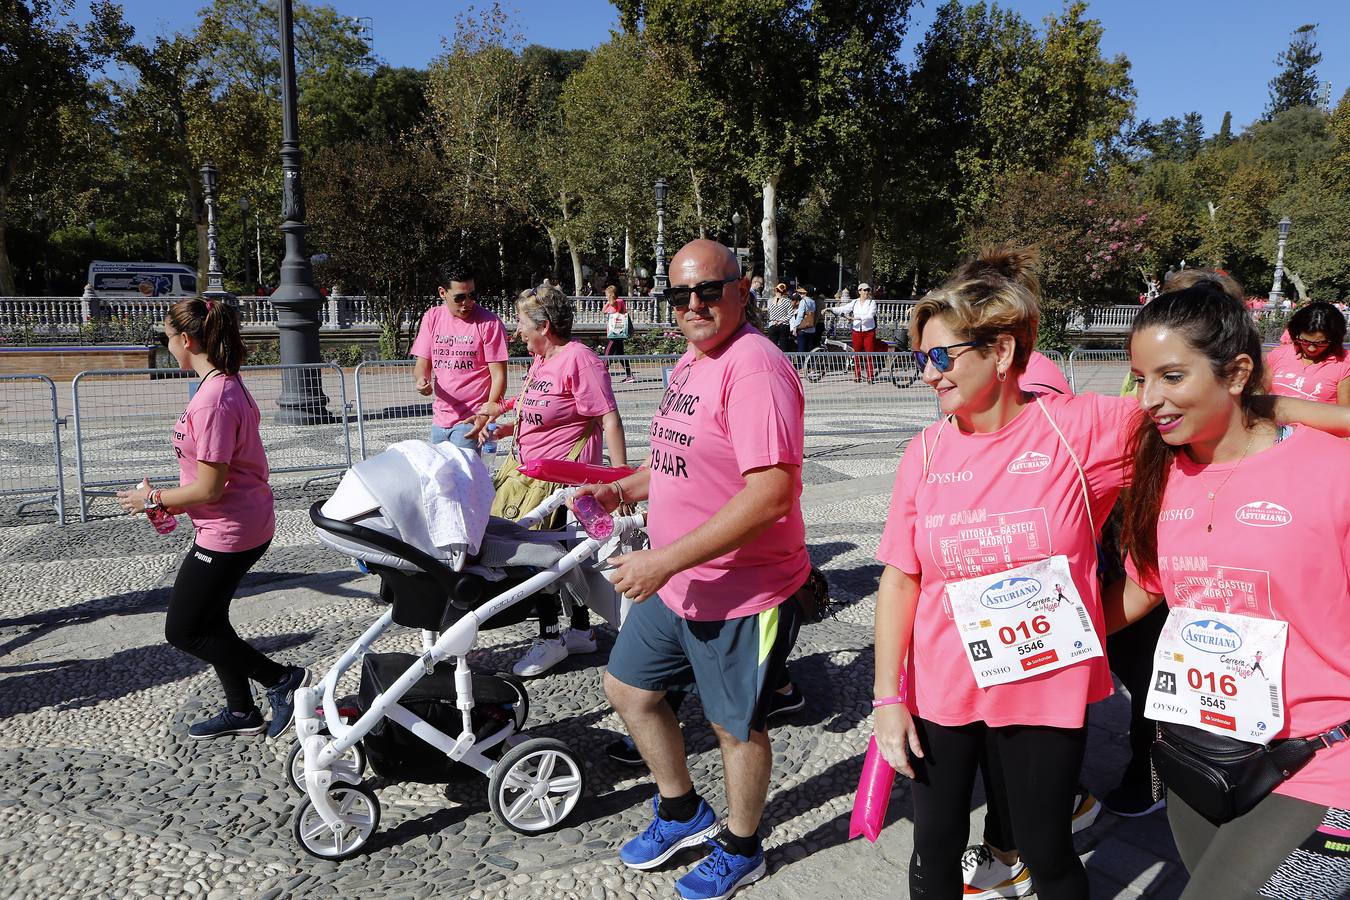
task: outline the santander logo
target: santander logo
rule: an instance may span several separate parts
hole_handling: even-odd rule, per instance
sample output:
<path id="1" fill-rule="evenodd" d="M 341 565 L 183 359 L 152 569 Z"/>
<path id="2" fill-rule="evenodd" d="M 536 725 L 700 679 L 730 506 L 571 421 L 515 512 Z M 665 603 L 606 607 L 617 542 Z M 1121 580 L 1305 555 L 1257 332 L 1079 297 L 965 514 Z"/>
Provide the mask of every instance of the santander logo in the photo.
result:
<path id="1" fill-rule="evenodd" d="M 1278 527 L 1290 524 L 1293 519 L 1292 512 L 1280 505 L 1270 501 L 1254 501 L 1238 508 L 1235 513 L 1235 518 L 1239 523 L 1259 527 Z"/>
<path id="2" fill-rule="evenodd" d="M 1036 451 L 1028 450 L 1009 463 L 1006 469 L 1008 473 L 1016 475 L 1025 474 L 1031 474 L 1045 470 L 1051 463 L 1050 457 Z"/>

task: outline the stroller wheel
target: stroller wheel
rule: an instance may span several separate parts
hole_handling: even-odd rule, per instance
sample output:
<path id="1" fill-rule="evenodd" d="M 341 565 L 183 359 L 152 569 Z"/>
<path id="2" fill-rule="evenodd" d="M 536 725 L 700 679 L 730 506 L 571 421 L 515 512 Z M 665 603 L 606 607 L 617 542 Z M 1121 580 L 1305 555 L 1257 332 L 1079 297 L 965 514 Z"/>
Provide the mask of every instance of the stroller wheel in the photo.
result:
<path id="1" fill-rule="evenodd" d="M 337 777 L 340 766 L 344 774 L 354 780 L 349 783 L 355 783 L 361 780 L 366 769 L 366 756 L 359 742 L 345 752 L 334 764 L 334 773 Z M 303 745 L 297 741 L 288 756 L 286 767 L 287 780 L 291 787 L 301 793 L 305 793 L 304 780 L 304 758 Z M 328 737 L 328 732 L 324 730 L 323 734 Z"/>
<path id="2" fill-rule="evenodd" d="M 509 828 L 523 834 L 541 833 L 559 826 L 573 811 L 584 789 L 584 774 L 579 760 L 566 744 L 554 739 L 537 738 L 525 741 L 507 752 L 493 768 L 489 781 L 489 803 L 494 814 Z"/>
<path id="3" fill-rule="evenodd" d="M 295 813 L 293 825 L 294 836 L 306 852 L 314 856 L 331 860 L 347 859 L 359 852 L 378 828 L 380 817 L 380 804 L 374 792 L 366 786 L 335 783 L 328 789 L 328 798 L 341 818 L 341 826 L 335 830 L 325 823 L 309 797 L 305 799 Z"/>

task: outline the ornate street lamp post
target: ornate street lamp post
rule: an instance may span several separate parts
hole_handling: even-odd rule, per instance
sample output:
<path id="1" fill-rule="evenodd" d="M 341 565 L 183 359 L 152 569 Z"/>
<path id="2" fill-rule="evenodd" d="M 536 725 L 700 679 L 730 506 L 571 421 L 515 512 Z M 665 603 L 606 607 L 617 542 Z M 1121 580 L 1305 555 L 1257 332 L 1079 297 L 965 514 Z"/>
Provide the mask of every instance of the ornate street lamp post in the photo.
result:
<path id="1" fill-rule="evenodd" d="M 654 187 L 657 213 L 657 231 L 655 247 L 655 271 L 653 277 L 653 294 L 657 299 L 658 304 L 662 303 L 663 294 L 668 285 L 665 255 L 664 228 L 665 203 L 668 191 L 668 183 L 663 176 L 656 180 Z M 667 316 L 671 311 L 667 310 Z"/>
<path id="2" fill-rule="evenodd" d="M 842 294 L 843 270 L 843 243 L 845 236 L 845 230 L 841 227 L 838 232 L 838 237 L 839 241 L 837 254 L 838 266 L 838 276 L 837 293 Z"/>
<path id="3" fill-rule="evenodd" d="M 1269 295 L 1268 300 L 1272 308 L 1278 310 L 1282 302 L 1283 297 L 1282 290 L 1282 281 L 1284 272 L 1283 259 L 1286 243 L 1292 223 L 1287 215 L 1282 217 L 1279 223 L 1279 232 L 1277 256 L 1273 286 Z"/>
<path id="4" fill-rule="evenodd" d="M 739 211 L 735 211 L 732 216 L 733 230 L 733 250 L 739 260 L 739 225 L 742 219 Z"/>
<path id="5" fill-rule="evenodd" d="M 216 220 L 216 201 L 215 192 L 218 181 L 218 173 L 216 167 L 210 162 L 205 162 L 200 169 L 207 215 L 207 245 L 208 253 L 207 286 L 202 292 L 203 297 L 213 301 L 231 301 L 235 298 L 224 288 L 218 249 L 218 236 Z"/>
<path id="6" fill-rule="evenodd" d="M 280 267 L 278 286 L 270 299 L 276 315 L 279 338 L 280 362 L 284 366 L 321 362 L 319 331 L 323 297 L 314 284 L 311 265 L 304 246 L 305 222 L 304 195 L 301 180 L 301 156 L 298 131 L 292 0 L 278 0 L 279 10 L 283 124 L 280 156 L 283 176 L 282 213 L 285 254 Z M 277 421 L 286 424 L 308 424 L 331 420 L 317 369 L 284 369 L 282 391 L 278 399 Z"/>

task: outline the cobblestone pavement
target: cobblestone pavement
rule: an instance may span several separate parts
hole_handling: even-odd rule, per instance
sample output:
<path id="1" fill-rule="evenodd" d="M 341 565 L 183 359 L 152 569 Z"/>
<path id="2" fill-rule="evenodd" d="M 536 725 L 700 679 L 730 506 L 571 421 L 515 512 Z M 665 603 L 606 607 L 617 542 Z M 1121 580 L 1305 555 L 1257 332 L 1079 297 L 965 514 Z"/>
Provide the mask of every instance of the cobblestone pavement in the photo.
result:
<path id="1" fill-rule="evenodd" d="M 674 896 L 673 881 L 697 859 L 690 850 L 657 873 L 632 873 L 617 863 L 617 848 L 645 824 L 652 787 L 642 774 L 610 762 L 601 750 L 622 728 L 602 697 L 600 675 L 613 635 L 602 632 L 600 653 L 568 659 L 551 676 L 532 682 L 530 735 L 562 738 L 586 759 L 588 792 L 565 829 L 543 836 L 521 837 L 498 824 L 487 809 L 485 780 L 473 773 L 450 786 L 381 784 L 382 823 L 367 852 L 341 864 L 304 856 L 290 832 L 297 796 L 286 787 L 282 768 L 293 739 L 238 738 L 196 743 L 185 738 L 189 724 L 220 706 L 219 687 L 211 670 L 163 644 L 162 613 L 189 529 L 161 538 L 142 520 L 111 518 L 61 529 L 39 522 L 0 527 L 0 857 L 7 873 L 0 895 L 17 898 L 108 897 L 298 897 L 637 898 Z M 880 567 L 873 558 L 887 503 L 893 461 L 872 448 L 816 447 L 805 501 L 812 556 L 827 572 L 842 607 L 836 618 L 804 628 L 790 667 L 808 696 L 806 708 L 773 729 L 775 771 L 763 828 L 771 876 L 739 894 L 748 898 L 817 898 L 826 890 L 862 897 L 903 896 L 911 827 L 906 788 L 897 787 L 888 828 L 878 845 L 846 841 L 847 818 L 869 729 L 872 603 Z M 323 670 L 380 612 L 369 596 L 376 583 L 315 543 L 304 509 L 332 487 L 280 490 L 277 539 L 242 587 L 232 616 L 242 634 L 279 659 Z M 1094 897 L 1175 897 L 1185 880 L 1162 815 L 1125 821 L 1106 814 L 1079 838 L 1094 882 Z M 1085 782 L 1099 794 L 1114 785 L 1124 756 L 1126 701 L 1118 696 L 1094 709 Z M 725 808 L 716 743 L 694 700 L 683 717 L 693 778 L 715 809 Z M 507 669 L 533 636 L 529 624 L 484 633 L 470 660 L 477 669 Z M 410 632 L 387 640 L 386 648 L 412 649 L 417 637 Z M 983 807 L 974 806 L 972 834 L 977 834 Z"/>

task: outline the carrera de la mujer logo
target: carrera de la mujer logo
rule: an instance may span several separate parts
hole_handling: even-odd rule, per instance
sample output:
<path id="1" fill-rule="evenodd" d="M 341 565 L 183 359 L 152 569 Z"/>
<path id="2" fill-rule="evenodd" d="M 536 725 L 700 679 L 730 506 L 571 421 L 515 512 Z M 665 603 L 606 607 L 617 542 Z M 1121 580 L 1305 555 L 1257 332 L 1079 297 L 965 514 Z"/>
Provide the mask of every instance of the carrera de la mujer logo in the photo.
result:
<path id="1" fill-rule="evenodd" d="M 1242 646 L 1243 642 L 1237 631 L 1217 620 L 1207 619 L 1190 622 L 1182 629 L 1181 636 L 1183 641 L 1195 649 L 1210 653 L 1221 654 L 1234 652 Z"/>
<path id="2" fill-rule="evenodd" d="M 1278 527 L 1290 524 L 1293 519 L 1292 513 L 1284 507 L 1271 501 L 1254 501 L 1238 508 L 1235 513 L 1236 520 L 1243 524 L 1259 527 Z"/>
<path id="3" fill-rule="evenodd" d="M 985 589 L 980 598 L 980 603 L 988 609 L 1007 609 L 1022 605 L 1036 597 L 1042 591 L 1042 585 L 1037 579 L 1021 576 L 1000 580 Z"/>
<path id="4" fill-rule="evenodd" d="M 1006 471 L 1011 474 L 1031 474 L 1045 470 L 1052 462 L 1048 455 L 1032 450 L 1028 450 L 1021 454 L 1007 465 Z"/>

